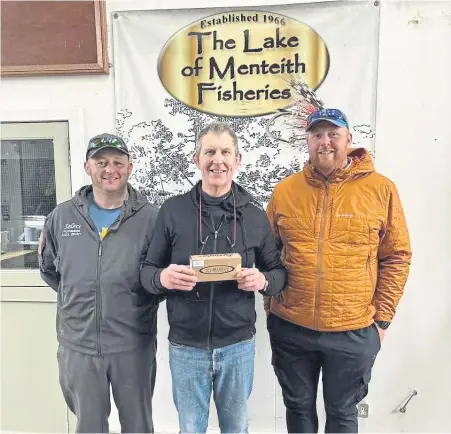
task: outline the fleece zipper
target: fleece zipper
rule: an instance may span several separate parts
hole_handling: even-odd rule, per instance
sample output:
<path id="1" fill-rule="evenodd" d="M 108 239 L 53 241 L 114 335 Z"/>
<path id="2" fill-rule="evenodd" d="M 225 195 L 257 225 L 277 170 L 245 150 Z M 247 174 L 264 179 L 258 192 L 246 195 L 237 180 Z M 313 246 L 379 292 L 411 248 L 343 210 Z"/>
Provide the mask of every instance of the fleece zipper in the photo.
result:
<path id="1" fill-rule="evenodd" d="M 325 183 L 325 189 L 321 213 L 320 231 L 318 241 L 317 266 L 316 279 L 315 298 L 314 321 L 314 329 L 318 330 L 319 326 L 319 307 L 320 288 L 322 269 L 322 254 L 323 246 L 324 228 L 325 216 L 327 212 L 327 202 L 329 191 L 328 187 L 329 187 L 327 180 Z"/>
<path id="2" fill-rule="evenodd" d="M 102 347 L 101 342 L 101 332 L 102 310 L 101 280 L 102 257 L 103 253 L 103 244 L 99 234 L 93 223 L 90 218 L 87 218 L 79 208 L 85 205 L 80 203 L 80 206 L 76 206 L 76 208 L 88 224 L 90 228 L 94 231 L 99 238 L 96 272 L 96 315 L 95 313 L 96 321 L 96 332 L 97 338 L 96 347 L 98 356 L 103 357 Z M 117 218 L 110 226 L 111 227 L 119 223 L 119 225 L 124 221 L 132 215 L 128 215 L 128 216 L 121 219 Z M 113 229 L 117 230 L 119 226 L 118 226 Z M 108 234 L 108 231 L 105 236 L 105 238 Z"/>

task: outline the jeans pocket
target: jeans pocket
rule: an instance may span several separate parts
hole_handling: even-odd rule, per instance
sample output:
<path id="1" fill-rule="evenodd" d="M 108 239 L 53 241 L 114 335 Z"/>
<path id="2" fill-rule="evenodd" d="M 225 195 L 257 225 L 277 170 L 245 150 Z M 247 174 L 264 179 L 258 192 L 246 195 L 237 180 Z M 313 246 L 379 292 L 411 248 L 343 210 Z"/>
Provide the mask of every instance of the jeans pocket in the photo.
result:
<path id="1" fill-rule="evenodd" d="M 378 329 L 378 326 L 374 322 L 371 326 L 374 330 L 376 337 L 375 335 L 376 347 L 376 355 L 381 349 L 381 347 L 382 345 Z"/>
<path id="2" fill-rule="evenodd" d="M 267 325 L 268 327 L 273 325 L 274 321 L 274 319 L 276 316 L 274 313 L 270 312 L 267 317 Z"/>
<path id="3" fill-rule="evenodd" d="M 357 403 L 361 401 L 365 398 L 368 393 L 368 388 L 371 377 L 372 371 L 377 355 L 381 348 L 381 344 L 379 334 L 377 327 L 375 323 L 374 323 L 367 328 L 361 330 L 366 334 L 367 344 L 368 349 L 366 355 L 365 367 L 362 375 L 360 380 L 360 384 L 358 389 L 356 393 L 356 401 Z"/>

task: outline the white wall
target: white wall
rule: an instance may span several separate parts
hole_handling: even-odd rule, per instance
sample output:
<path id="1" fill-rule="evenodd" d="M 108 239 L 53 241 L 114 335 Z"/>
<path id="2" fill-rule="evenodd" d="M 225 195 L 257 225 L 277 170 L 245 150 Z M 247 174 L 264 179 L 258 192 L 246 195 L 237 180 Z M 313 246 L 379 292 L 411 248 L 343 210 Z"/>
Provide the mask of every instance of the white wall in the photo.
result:
<path id="1" fill-rule="evenodd" d="M 447 396 L 451 382 L 451 374 L 448 368 L 451 362 L 451 317 L 448 310 L 451 305 L 451 172 L 451 131 L 450 127 L 451 101 L 451 59 L 449 55 L 451 39 L 451 2 L 401 2 L 383 1 L 380 52 L 376 154 L 376 168 L 394 181 L 399 189 L 410 231 L 413 253 L 411 273 L 396 319 L 389 331 L 375 368 L 369 401 L 374 414 L 365 422 L 370 431 L 451 431 L 451 422 L 448 416 L 451 399 Z M 408 388 L 416 389 L 419 393 L 410 403 L 405 414 L 390 413 L 408 392 Z"/>
<path id="2" fill-rule="evenodd" d="M 400 192 L 411 235 L 413 254 L 411 274 L 395 320 L 388 333 L 375 366 L 367 400 L 370 406 L 370 418 L 361 420 L 361 430 L 368 432 L 403 431 L 442 432 L 451 431 L 451 421 L 448 416 L 450 404 L 451 371 L 447 367 L 451 365 L 451 237 L 451 133 L 449 118 L 451 113 L 451 2 L 413 1 L 402 2 L 382 0 L 376 150 L 376 169 L 396 182 Z M 114 131 L 114 96 L 113 92 L 114 64 L 110 76 L 11 78 L 2 80 L 0 105 L 3 110 L 53 110 L 77 107 L 82 108 L 85 140 L 99 132 Z M 254 391 L 251 402 L 251 431 L 284 431 L 284 407 L 270 364 L 270 355 L 262 312 L 259 308 L 258 337 L 258 350 Z M 167 327 L 165 305 L 161 306 L 159 318 L 159 367 L 154 405 L 156 429 L 177 431 L 176 417 L 172 402 L 167 356 Z M 147 0 L 108 0 L 108 19 L 112 10 L 221 6 L 221 1 Z M 397 411 L 398 406 L 408 395 L 411 388 L 419 393 L 410 403 L 404 415 Z M 258 2 L 233 0 L 228 6 L 252 6 Z M 295 1 L 259 1 L 258 5 L 295 3 Z M 112 412 L 111 428 L 119 429 L 117 413 Z M 78 180 L 73 186 L 74 190 L 80 186 Z"/>

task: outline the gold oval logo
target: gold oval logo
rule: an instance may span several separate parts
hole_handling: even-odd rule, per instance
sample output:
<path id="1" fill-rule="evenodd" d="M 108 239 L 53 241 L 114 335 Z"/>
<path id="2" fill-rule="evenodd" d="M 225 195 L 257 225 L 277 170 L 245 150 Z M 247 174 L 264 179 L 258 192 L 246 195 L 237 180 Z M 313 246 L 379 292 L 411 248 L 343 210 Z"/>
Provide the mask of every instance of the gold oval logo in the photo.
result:
<path id="1" fill-rule="evenodd" d="M 226 265 L 213 265 L 215 266 L 210 266 L 204 267 L 199 270 L 200 273 L 205 274 L 225 274 L 230 272 L 234 270 L 234 267 Z"/>
<path id="2" fill-rule="evenodd" d="M 258 11 L 233 11 L 203 18 L 180 30 L 167 41 L 160 54 L 158 66 L 160 80 L 167 91 L 176 99 L 193 108 L 209 114 L 221 116 L 258 116 L 272 113 L 293 103 L 297 97 L 291 79 L 301 80 L 313 90 L 317 89 L 327 75 L 329 64 L 329 53 L 323 40 L 310 26 L 284 15 Z"/>

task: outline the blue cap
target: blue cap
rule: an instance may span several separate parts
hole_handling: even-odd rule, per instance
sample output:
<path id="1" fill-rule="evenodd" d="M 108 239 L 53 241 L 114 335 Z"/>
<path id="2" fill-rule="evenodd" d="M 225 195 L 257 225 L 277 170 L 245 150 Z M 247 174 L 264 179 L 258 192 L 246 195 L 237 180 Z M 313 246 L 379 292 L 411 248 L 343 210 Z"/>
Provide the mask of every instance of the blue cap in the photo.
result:
<path id="1" fill-rule="evenodd" d="M 339 127 L 345 127 L 349 129 L 349 125 L 348 120 L 345 114 L 341 111 L 337 109 L 330 109 L 324 108 L 311 113 L 307 119 L 306 131 L 308 131 L 317 123 L 321 121 L 326 121 L 331 123 Z"/>

